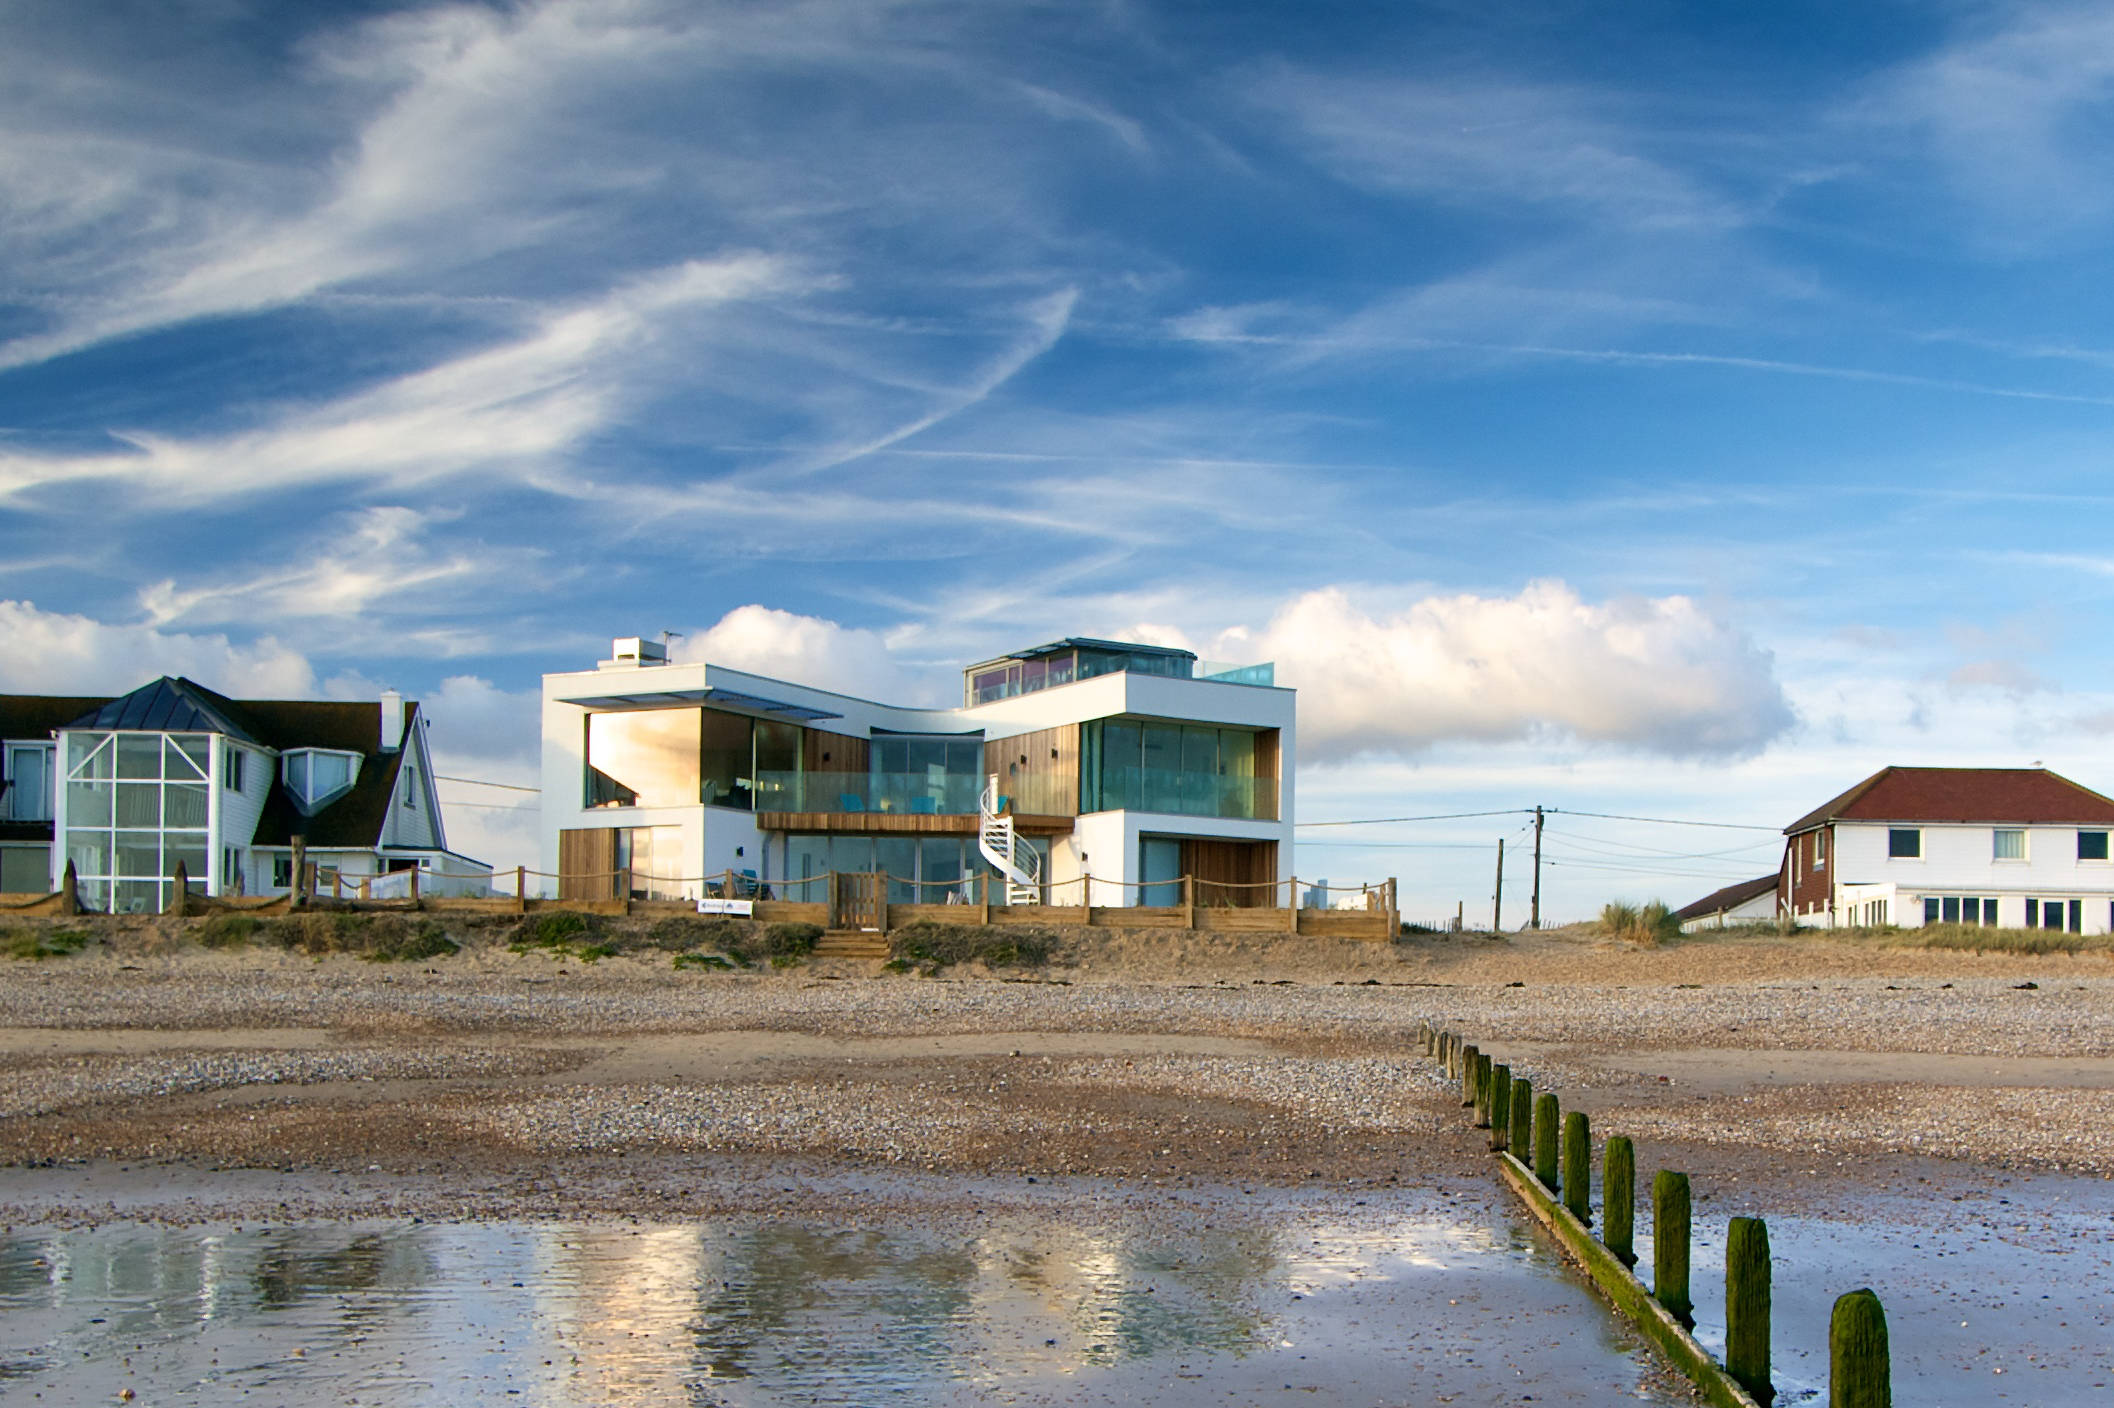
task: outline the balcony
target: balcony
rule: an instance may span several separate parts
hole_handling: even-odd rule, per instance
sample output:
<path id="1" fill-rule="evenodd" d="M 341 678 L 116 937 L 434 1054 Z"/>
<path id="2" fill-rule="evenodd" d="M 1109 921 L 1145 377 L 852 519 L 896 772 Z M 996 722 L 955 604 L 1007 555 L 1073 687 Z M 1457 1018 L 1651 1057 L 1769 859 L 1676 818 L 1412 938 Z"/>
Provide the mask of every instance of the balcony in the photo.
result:
<path id="1" fill-rule="evenodd" d="M 978 798 L 986 779 L 980 776 L 919 773 L 818 773 L 764 772 L 756 778 L 755 803 L 758 827 L 771 831 L 828 832 L 885 834 L 972 835 L 978 829 Z M 1015 814 L 1015 825 L 1026 835 L 1062 835 L 1072 830 L 1073 817 Z"/>
<path id="2" fill-rule="evenodd" d="M 1276 820 L 1278 816 L 1278 784 L 1275 778 L 1234 777 L 1190 770 L 1113 766 L 1103 768 L 1099 804 L 1105 810 L 1128 809 L 1175 815 L 1251 820 Z"/>

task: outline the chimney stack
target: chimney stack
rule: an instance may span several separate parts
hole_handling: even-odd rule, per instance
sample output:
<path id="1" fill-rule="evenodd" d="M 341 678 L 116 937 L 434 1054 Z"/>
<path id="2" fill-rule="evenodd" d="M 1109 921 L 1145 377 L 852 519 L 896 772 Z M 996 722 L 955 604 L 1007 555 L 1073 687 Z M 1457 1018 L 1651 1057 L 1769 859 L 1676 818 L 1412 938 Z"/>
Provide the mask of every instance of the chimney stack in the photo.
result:
<path id="1" fill-rule="evenodd" d="M 404 717 L 403 696 L 392 688 L 385 688 L 380 694 L 380 749 L 384 752 L 395 752 L 401 747 L 404 733 Z"/>

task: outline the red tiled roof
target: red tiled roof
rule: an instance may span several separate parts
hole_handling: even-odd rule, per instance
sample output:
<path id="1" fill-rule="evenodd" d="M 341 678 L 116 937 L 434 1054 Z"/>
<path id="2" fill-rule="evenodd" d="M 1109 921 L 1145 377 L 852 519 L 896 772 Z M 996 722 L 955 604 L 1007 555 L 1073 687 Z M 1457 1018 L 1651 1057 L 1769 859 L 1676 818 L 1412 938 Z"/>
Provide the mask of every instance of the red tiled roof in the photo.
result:
<path id="1" fill-rule="evenodd" d="M 1792 835 L 1834 820 L 2032 824 L 2114 825 L 2114 801 L 2045 769 L 1886 767 L 1784 829 Z"/>

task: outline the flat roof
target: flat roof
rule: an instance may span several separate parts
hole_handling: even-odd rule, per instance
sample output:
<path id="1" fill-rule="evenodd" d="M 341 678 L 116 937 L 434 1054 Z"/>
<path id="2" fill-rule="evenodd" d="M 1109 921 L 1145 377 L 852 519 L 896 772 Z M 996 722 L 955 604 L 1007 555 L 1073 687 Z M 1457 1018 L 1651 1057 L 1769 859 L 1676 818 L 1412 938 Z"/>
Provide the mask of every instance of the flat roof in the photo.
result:
<path id="1" fill-rule="evenodd" d="M 1057 641 L 1002 655 L 965 667 L 973 670 L 1008 661 L 1034 659 L 1081 649 L 1194 660 L 1198 659 L 1194 652 L 1183 649 L 1093 638 L 1069 637 Z"/>

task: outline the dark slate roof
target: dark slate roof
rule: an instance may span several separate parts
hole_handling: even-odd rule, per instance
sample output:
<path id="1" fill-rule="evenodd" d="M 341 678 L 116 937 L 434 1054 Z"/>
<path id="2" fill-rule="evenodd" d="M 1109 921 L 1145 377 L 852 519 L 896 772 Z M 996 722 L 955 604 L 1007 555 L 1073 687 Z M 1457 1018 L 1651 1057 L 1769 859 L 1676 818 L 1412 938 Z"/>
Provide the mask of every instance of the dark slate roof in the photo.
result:
<path id="1" fill-rule="evenodd" d="M 313 847 L 371 848 L 378 845 L 404 752 L 380 750 L 380 702 L 233 700 L 186 679 L 162 678 L 118 699 L 0 695 L 0 739 L 45 738 L 60 728 L 214 732 L 281 751 L 310 747 L 357 753 L 362 760 L 353 788 L 313 816 L 303 816 L 277 778 L 262 812 L 253 845 L 284 846 L 298 833 Z M 403 736 L 408 740 L 416 726 L 418 703 L 405 700 Z M 47 839 L 52 835 L 49 823 L 26 823 Z"/>
<path id="2" fill-rule="evenodd" d="M 233 702 L 187 679 L 164 677 L 84 712 L 65 726 L 70 728 L 174 732 L 205 732 L 223 734 L 254 745 L 266 742 L 236 720 Z"/>
<path id="3" fill-rule="evenodd" d="M 1773 892 L 1778 886 L 1779 874 L 1771 874 L 1725 887 L 1676 911 L 1672 917 L 1679 922 L 1724 912 L 1750 901 L 1763 894 Z"/>
<path id="4" fill-rule="evenodd" d="M 275 785 L 259 821 L 253 844 L 264 846 L 288 845 L 295 834 L 304 835 L 307 846 L 370 848 L 378 844 L 405 750 L 383 753 L 379 747 L 380 706 L 378 702 L 242 701 L 241 708 L 271 737 L 297 740 L 276 746 L 335 749 L 361 754 L 362 761 L 354 785 L 347 793 L 312 816 L 303 816 L 282 784 Z M 416 724 L 417 703 L 404 703 L 404 735 L 407 740 Z"/>
<path id="5" fill-rule="evenodd" d="M 1834 820 L 1889 822 L 2032 824 L 2114 826 L 2114 801 L 2045 769 L 1886 767 L 1785 828 L 1785 834 L 1795 834 Z"/>
<path id="6" fill-rule="evenodd" d="M 109 702 L 99 697 L 0 695 L 0 739 L 20 741 L 29 740 L 48 740 L 56 730 L 67 727 L 78 717 Z"/>

